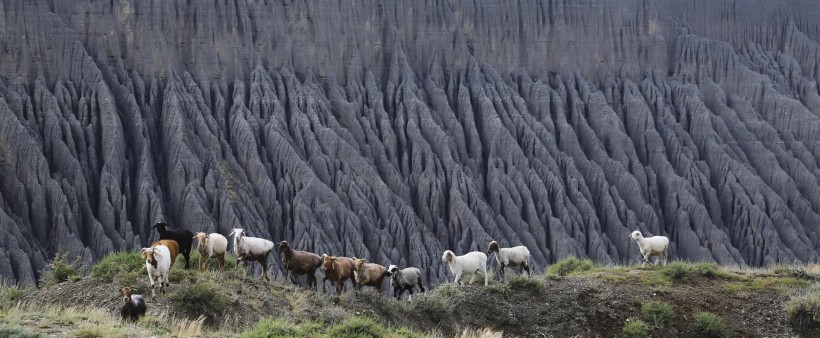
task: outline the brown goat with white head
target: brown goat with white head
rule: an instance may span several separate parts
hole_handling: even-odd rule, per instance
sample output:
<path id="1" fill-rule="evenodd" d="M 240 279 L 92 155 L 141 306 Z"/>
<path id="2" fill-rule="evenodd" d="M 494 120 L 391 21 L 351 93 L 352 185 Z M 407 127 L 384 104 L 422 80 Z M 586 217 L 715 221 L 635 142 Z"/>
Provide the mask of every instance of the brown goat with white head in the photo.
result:
<path id="1" fill-rule="evenodd" d="M 154 286 L 155 288 L 154 276 L 158 279 L 161 292 L 165 294 L 165 287 L 169 286 L 168 274 L 175 261 L 179 248 L 176 242 L 172 240 L 161 240 L 154 243 L 151 248 L 145 248 L 141 249 L 141 254 L 145 261 L 150 283 L 152 288 L 152 296 L 155 296 Z"/>

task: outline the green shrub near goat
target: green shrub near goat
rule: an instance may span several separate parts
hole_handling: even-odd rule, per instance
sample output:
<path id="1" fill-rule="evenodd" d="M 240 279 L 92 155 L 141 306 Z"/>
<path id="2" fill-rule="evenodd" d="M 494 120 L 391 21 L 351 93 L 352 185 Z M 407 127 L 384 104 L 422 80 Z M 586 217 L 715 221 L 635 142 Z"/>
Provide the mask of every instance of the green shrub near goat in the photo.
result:
<path id="1" fill-rule="evenodd" d="M 578 273 L 587 271 L 592 270 L 594 266 L 593 262 L 589 259 L 581 260 L 574 256 L 569 256 L 549 266 L 547 272 L 549 275 L 566 276 L 574 273 Z"/>
<path id="2" fill-rule="evenodd" d="M 143 259 L 137 251 L 119 251 L 106 256 L 92 267 L 91 276 L 100 278 L 104 281 L 108 283 L 115 281 L 115 279 L 120 283 L 127 284 L 131 283 L 122 283 L 119 279 L 125 275 L 129 275 L 133 273 L 140 273 L 145 263 Z"/>
<path id="3" fill-rule="evenodd" d="M 642 305 L 641 312 L 644 318 L 656 327 L 661 328 L 672 325 L 675 315 L 671 305 L 661 301 L 650 301 Z"/>

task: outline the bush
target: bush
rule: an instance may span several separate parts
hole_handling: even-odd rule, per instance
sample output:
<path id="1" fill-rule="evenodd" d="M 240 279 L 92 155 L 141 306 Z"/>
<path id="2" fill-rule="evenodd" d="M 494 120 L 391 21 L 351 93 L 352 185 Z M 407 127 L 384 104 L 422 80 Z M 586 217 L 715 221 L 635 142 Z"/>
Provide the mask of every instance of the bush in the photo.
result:
<path id="1" fill-rule="evenodd" d="M 720 317 L 710 312 L 697 312 L 694 317 L 694 327 L 696 332 L 706 337 L 719 338 L 730 337 L 730 332 Z"/>
<path id="2" fill-rule="evenodd" d="M 0 286 L 0 310 L 10 307 L 14 305 L 20 301 L 25 295 L 26 291 L 18 286 L 14 285 L 15 286 Z"/>
<path id="3" fill-rule="evenodd" d="M 520 275 L 522 276 L 518 276 L 510 277 L 506 278 L 506 282 L 511 288 L 522 289 L 529 289 L 534 290 L 540 293 L 543 293 L 545 289 L 545 286 L 541 279 L 537 277 L 527 276 Z"/>
<path id="4" fill-rule="evenodd" d="M 647 324 L 637 318 L 630 318 L 621 330 L 620 337 L 627 338 L 643 338 L 648 337 L 649 333 L 649 328 Z"/>
<path id="5" fill-rule="evenodd" d="M 441 285 L 433 290 L 425 293 L 420 298 L 418 302 L 414 301 L 411 305 L 422 311 L 429 313 L 432 317 L 436 317 L 440 318 L 448 314 L 454 310 L 456 303 L 462 298 L 462 291 L 455 284 L 449 283 Z"/>
<path id="6" fill-rule="evenodd" d="M 672 281 L 681 282 L 688 280 L 692 275 L 694 270 L 689 264 L 682 262 L 672 262 L 661 268 L 661 272 L 665 275 L 669 277 Z"/>
<path id="7" fill-rule="evenodd" d="M 145 262 L 138 252 L 129 251 L 113 252 L 106 256 L 92 267 L 91 275 L 100 278 L 107 283 L 111 283 L 116 279 L 119 284 L 128 285 L 132 285 L 132 283 L 124 283 L 120 278 L 126 276 L 130 276 L 125 279 L 130 279 L 135 273 L 139 273 L 145 264 Z"/>
<path id="8" fill-rule="evenodd" d="M 786 303 L 787 319 L 791 325 L 800 328 L 820 327 L 820 284 L 815 284 L 803 292 L 792 296 Z"/>
<path id="9" fill-rule="evenodd" d="M 215 283 L 207 281 L 189 285 L 180 285 L 178 289 L 169 296 L 172 305 L 177 309 L 193 318 L 203 315 L 208 317 L 210 321 L 221 316 L 223 309 L 227 303 L 227 300 L 222 289 Z"/>
<path id="10" fill-rule="evenodd" d="M 327 329 L 326 334 L 331 337 L 367 338 L 378 337 L 383 337 L 386 333 L 385 328 L 378 322 L 373 319 L 366 317 L 360 317 L 352 316 L 341 323 L 333 326 Z"/>
<path id="11" fill-rule="evenodd" d="M 656 327 L 660 328 L 673 324 L 674 312 L 671 306 L 667 303 L 660 301 L 650 301 L 642 305 L 641 311 L 644 318 Z"/>
<path id="12" fill-rule="evenodd" d="M 57 253 L 42 276 L 41 285 L 48 286 L 57 284 L 68 281 L 77 281 L 82 277 L 79 271 L 80 261 L 80 257 L 78 257 L 72 262 L 68 263 L 66 261 L 68 257 L 68 253 Z"/>
<path id="13" fill-rule="evenodd" d="M 0 337 L 11 338 L 38 338 L 43 336 L 20 328 L 4 327 L 0 327 Z"/>
<path id="14" fill-rule="evenodd" d="M 694 269 L 696 273 L 702 276 L 707 277 L 715 277 L 719 275 L 719 269 L 716 263 L 712 263 L 702 262 L 694 265 Z"/>
<path id="15" fill-rule="evenodd" d="M 561 260 L 550 266 L 547 271 L 549 275 L 565 276 L 570 274 L 583 272 L 587 271 L 592 270 L 593 266 L 593 262 L 589 259 L 580 260 L 574 256 L 569 256 Z"/>

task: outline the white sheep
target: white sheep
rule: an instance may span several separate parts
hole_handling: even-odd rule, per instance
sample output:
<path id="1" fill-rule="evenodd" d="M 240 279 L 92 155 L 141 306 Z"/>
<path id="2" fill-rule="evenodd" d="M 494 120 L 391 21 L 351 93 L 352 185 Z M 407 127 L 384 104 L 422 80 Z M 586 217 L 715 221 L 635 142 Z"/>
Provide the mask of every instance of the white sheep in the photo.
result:
<path id="1" fill-rule="evenodd" d="M 150 248 L 141 248 L 141 254 L 146 262 L 146 266 L 152 291 L 152 297 L 155 297 L 155 284 L 154 277 L 157 277 L 157 281 L 159 282 L 161 292 L 165 294 L 165 287 L 170 285 L 169 282 L 168 274 L 172 264 L 171 260 L 171 252 L 166 245 L 155 245 Z"/>
<path id="2" fill-rule="evenodd" d="M 634 231 L 629 236 L 632 240 L 636 241 L 639 246 L 641 254 L 643 257 L 643 262 L 642 267 L 649 262 L 649 256 L 657 256 L 654 265 L 657 265 L 662 255 L 663 257 L 663 265 L 666 265 L 668 257 L 669 239 L 664 236 L 643 237 L 640 231 Z"/>
<path id="3" fill-rule="evenodd" d="M 521 265 L 528 275 L 531 275 L 529 267 L 530 253 L 527 247 L 523 246 L 518 246 L 510 248 L 500 248 L 496 241 L 491 241 L 488 247 L 488 255 L 489 255 L 496 251 L 496 259 L 499 265 L 499 273 L 502 280 L 505 278 L 505 268 L 510 267 L 515 268 Z"/>
<path id="4" fill-rule="evenodd" d="M 476 276 L 479 271 L 483 272 L 485 285 L 486 287 L 488 284 L 488 279 L 486 262 L 487 260 L 487 255 L 482 252 L 477 251 L 471 252 L 461 256 L 456 256 L 451 250 L 447 250 L 443 253 L 442 260 L 448 263 L 451 271 L 455 276 L 454 283 L 458 284 L 463 273 L 473 274 L 468 284 L 472 284 Z"/>
<path id="5" fill-rule="evenodd" d="M 408 300 L 412 300 L 414 286 L 418 286 L 422 292 L 426 292 L 422 284 L 422 272 L 417 268 L 411 267 L 400 269 L 395 265 L 389 265 L 387 272 L 391 279 L 391 284 L 394 289 L 394 295 L 398 300 L 405 291 L 409 291 L 410 293 Z"/>
<path id="6" fill-rule="evenodd" d="M 197 240 L 197 248 L 201 255 L 200 270 L 203 272 L 208 265 L 209 258 L 215 257 L 220 259 L 220 271 L 224 271 L 225 255 L 228 242 L 226 238 L 220 234 L 216 233 L 212 233 L 208 234 L 203 232 L 198 232 L 193 238 Z"/>
<path id="7" fill-rule="evenodd" d="M 268 272 L 267 259 L 274 247 L 274 242 L 265 239 L 245 236 L 245 231 L 240 228 L 235 228 L 228 236 L 234 236 L 234 249 L 238 262 L 241 263 L 244 261 L 257 261 L 262 265 L 263 271 L 262 278 L 269 281 Z"/>

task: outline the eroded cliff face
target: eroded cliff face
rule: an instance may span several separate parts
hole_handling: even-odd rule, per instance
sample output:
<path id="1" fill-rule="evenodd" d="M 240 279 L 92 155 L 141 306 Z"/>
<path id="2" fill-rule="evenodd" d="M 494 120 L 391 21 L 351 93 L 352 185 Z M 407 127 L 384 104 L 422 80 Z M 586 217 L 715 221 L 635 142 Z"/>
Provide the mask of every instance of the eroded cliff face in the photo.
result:
<path id="1" fill-rule="evenodd" d="M 745 265 L 818 261 L 820 150 L 820 9 L 814 1 L 525 1 L 502 5 L 492 1 L 45 1 L 3 1 L 0 14 L 0 277 L 30 285 L 55 252 L 68 252 L 90 262 L 108 253 L 147 245 L 158 237 L 150 227 L 158 220 L 197 231 L 229 232 L 232 227 L 245 227 L 250 235 L 291 242 L 294 247 L 319 253 L 365 257 L 376 263 L 421 266 L 431 282 L 442 281 L 450 274 L 440 260 L 442 251 L 485 251 L 488 241 L 529 246 L 537 272 L 566 255 L 589 257 L 601 263 L 637 262 L 638 247 L 626 237 L 632 230 L 671 237 L 673 258 Z"/>

